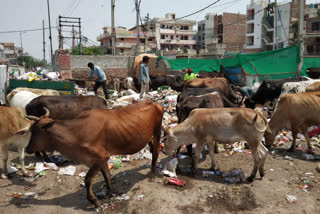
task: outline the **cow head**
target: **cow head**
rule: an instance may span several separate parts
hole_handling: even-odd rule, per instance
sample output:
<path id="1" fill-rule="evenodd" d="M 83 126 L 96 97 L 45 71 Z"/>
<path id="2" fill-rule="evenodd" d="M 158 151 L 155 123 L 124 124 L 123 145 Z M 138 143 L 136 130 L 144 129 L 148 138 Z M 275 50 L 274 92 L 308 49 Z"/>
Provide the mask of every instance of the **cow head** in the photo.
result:
<path id="1" fill-rule="evenodd" d="M 268 127 L 264 134 L 265 140 L 265 146 L 268 148 L 270 148 L 272 145 L 275 139 L 276 135 L 276 133 L 271 130 L 270 127 Z"/>
<path id="2" fill-rule="evenodd" d="M 178 146 L 178 141 L 176 137 L 174 135 L 172 131 L 172 129 L 169 129 L 167 133 L 167 139 L 164 145 L 163 152 L 168 155 L 174 154 L 174 153 Z"/>
<path id="3" fill-rule="evenodd" d="M 51 127 L 55 122 L 53 119 L 49 118 L 49 110 L 45 108 L 46 114 L 40 117 L 31 116 L 27 116 L 27 117 L 36 121 L 32 128 L 32 135 L 28 145 L 26 148 L 27 153 L 29 153 L 29 154 L 41 151 L 46 151 L 51 150 L 49 145 L 51 141 L 47 134 L 45 130 Z"/>

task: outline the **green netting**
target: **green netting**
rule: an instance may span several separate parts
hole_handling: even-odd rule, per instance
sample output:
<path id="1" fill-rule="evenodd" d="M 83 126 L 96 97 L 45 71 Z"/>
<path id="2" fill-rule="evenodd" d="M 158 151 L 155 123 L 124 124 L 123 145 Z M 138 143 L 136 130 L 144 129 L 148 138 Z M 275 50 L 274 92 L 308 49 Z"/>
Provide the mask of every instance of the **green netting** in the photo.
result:
<path id="1" fill-rule="evenodd" d="M 304 66 L 306 69 L 311 68 L 320 68 L 320 58 L 304 58 L 303 61 Z"/>
<path id="2" fill-rule="evenodd" d="M 263 79 L 279 79 L 284 78 L 291 77 L 296 75 L 297 67 L 300 60 L 299 53 L 299 46 L 291 46 L 291 47 L 264 52 L 260 53 L 250 54 L 239 54 L 233 58 L 226 58 L 221 60 L 222 65 L 229 68 L 242 67 L 242 69 L 246 75 L 259 75 Z M 220 63 L 218 59 L 167 59 L 165 58 L 168 62 L 173 70 L 180 70 L 184 67 L 185 68 L 191 67 L 195 73 L 199 73 L 201 71 L 212 72 L 213 70 L 218 71 L 220 70 Z M 304 69 L 302 69 L 301 74 L 303 76 L 307 76 L 306 70 L 305 68 L 314 67 L 320 67 L 320 63 L 319 58 L 306 59 L 304 61 Z"/>

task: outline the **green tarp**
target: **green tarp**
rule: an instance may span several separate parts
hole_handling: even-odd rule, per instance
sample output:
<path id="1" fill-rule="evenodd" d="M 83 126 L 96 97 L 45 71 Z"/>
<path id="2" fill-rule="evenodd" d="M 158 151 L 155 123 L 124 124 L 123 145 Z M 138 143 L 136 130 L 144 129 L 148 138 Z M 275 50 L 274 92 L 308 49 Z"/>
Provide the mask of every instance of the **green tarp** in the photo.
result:
<path id="1" fill-rule="evenodd" d="M 291 46 L 291 47 L 258 53 L 250 54 L 239 54 L 233 58 L 226 58 L 221 60 L 222 66 L 232 68 L 241 67 L 243 71 L 247 75 L 259 75 L 263 79 L 279 79 L 284 78 L 291 77 L 296 75 L 297 67 L 300 60 L 299 53 L 299 46 Z M 164 57 L 160 57 L 166 59 L 170 65 L 173 70 L 182 70 L 182 68 L 192 68 L 195 74 L 201 71 L 212 72 L 213 70 L 220 71 L 220 64 L 218 59 L 167 59 Z M 300 75 L 307 76 L 306 69 L 312 67 L 320 67 L 320 58 L 305 58 L 304 61 L 304 65 Z"/>

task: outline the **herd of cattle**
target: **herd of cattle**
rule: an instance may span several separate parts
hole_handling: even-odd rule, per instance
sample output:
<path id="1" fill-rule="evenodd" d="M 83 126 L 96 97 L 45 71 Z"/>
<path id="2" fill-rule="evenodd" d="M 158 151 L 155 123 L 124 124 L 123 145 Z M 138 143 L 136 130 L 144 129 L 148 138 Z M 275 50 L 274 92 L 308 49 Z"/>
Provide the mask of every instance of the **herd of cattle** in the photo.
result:
<path id="1" fill-rule="evenodd" d="M 0 106 L 0 145 L 2 149 L 3 168 L 2 179 L 7 177 L 8 144 L 13 144 L 17 145 L 23 175 L 28 176 L 24 163 L 24 149 L 29 153 L 41 153 L 46 161 L 50 161 L 45 152 L 58 151 L 67 158 L 84 164 L 90 168 L 85 178 L 87 192 L 87 199 L 96 206 L 100 205 L 92 191 L 92 181 L 99 171 L 103 174 L 107 187 L 111 192 L 111 182 L 109 169 L 106 164 L 111 155 L 119 155 L 134 154 L 149 144 L 152 155 L 151 179 L 154 179 L 157 160 L 160 150 L 161 127 L 164 110 L 163 106 L 148 100 L 139 102 L 123 107 L 108 109 L 105 100 L 95 96 L 59 96 L 58 91 L 21 88 L 17 88 L 7 95 L 8 106 Z M 293 131 L 293 143 L 289 151 L 293 151 L 297 134 L 301 131 L 306 137 L 310 153 L 311 147 L 307 132 L 307 127 L 320 124 L 320 80 L 315 80 L 305 77 L 296 77 L 278 80 L 265 80 L 251 97 L 246 97 L 234 90 L 232 84 L 225 78 L 200 78 L 188 81 L 184 85 L 177 75 L 160 75 L 152 79 L 152 89 L 162 85 L 168 85 L 181 92 L 177 99 L 177 113 L 179 124 L 167 131 L 164 152 L 168 154 L 176 153 L 181 145 L 187 145 L 188 152 L 192 157 L 192 144 L 196 144 L 193 169 L 197 173 L 198 162 L 203 146 L 208 145 L 212 163 L 212 170 L 216 169 L 214 158 L 215 146 L 217 142 L 226 144 L 245 139 L 251 150 L 254 161 L 253 170 L 248 180 L 253 181 L 259 168 L 260 177 L 264 176 L 264 164 L 268 151 L 267 147 L 272 145 L 278 132 L 285 128 Z M 252 109 L 258 104 L 263 105 L 268 102 L 277 103 L 277 108 L 271 117 L 269 123 L 263 114 Z M 134 85 L 133 81 L 129 79 L 125 84 Z M 261 142 L 265 137 L 265 145 Z"/>

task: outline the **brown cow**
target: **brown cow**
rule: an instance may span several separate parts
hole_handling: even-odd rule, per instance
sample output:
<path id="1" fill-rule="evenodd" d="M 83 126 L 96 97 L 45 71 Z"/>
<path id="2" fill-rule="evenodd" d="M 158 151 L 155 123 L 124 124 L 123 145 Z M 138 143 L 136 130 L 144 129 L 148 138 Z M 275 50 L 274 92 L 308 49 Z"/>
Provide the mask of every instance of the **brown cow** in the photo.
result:
<path id="1" fill-rule="evenodd" d="M 167 141 L 165 144 L 164 151 L 170 154 L 176 150 L 178 146 L 185 144 L 196 144 L 194 173 L 197 173 L 198 162 L 203 146 L 207 144 L 209 147 L 209 153 L 211 157 L 211 168 L 215 170 L 213 143 L 214 141 L 225 144 L 229 144 L 242 139 L 246 140 L 251 150 L 254 160 L 254 167 L 248 181 L 253 181 L 259 168 L 260 177 L 264 176 L 263 167 L 268 151 L 261 142 L 264 132 L 267 127 L 267 122 L 263 115 L 253 110 L 244 108 L 218 108 L 216 109 L 197 109 L 193 110 L 185 121 L 173 128 L 169 129 Z"/>
<path id="2" fill-rule="evenodd" d="M 81 113 L 75 119 L 67 121 L 56 121 L 48 117 L 48 113 L 44 116 L 40 117 L 37 127 L 45 130 L 46 134 L 50 137 L 51 141 L 40 142 L 35 139 L 39 136 L 33 136 L 33 140 L 31 140 L 27 148 L 27 153 L 32 153 L 36 151 L 56 150 L 69 159 L 80 162 L 88 166 L 89 170 L 85 178 L 85 182 L 87 190 L 87 199 L 97 207 L 99 203 L 92 193 L 92 181 L 99 171 L 101 171 L 107 184 L 108 190 L 111 190 L 111 182 L 110 173 L 106 163 L 111 155 L 122 155 L 133 154 L 141 150 L 149 143 L 153 154 L 151 171 L 152 179 L 154 179 L 155 175 L 156 164 L 159 152 L 160 144 L 161 126 L 164 109 L 161 104 L 157 104 L 150 101 L 144 101 L 138 103 L 109 110 L 89 110 Z"/>
<path id="3" fill-rule="evenodd" d="M 7 168 L 8 152 L 8 144 L 12 144 L 18 147 L 19 159 L 20 159 L 22 172 L 24 176 L 29 176 L 25 168 L 24 159 L 24 149 L 27 145 L 31 136 L 30 128 L 33 122 L 26 118 L 23 110 L 19 107 L 6 107 L 0 106 L 0 144 L 2 152 L 3 168 L 4 173 L 0 175 L 3 178 L 7 178 L 8 174 Z"/>
<path id="4" fill-rule="evenodd" d="M 320 81 L 319 81 L 317 82 L 316 82 L 307 87 L 306 92 L 313 92 L 320 91 Z"/>
<path id="5" fill-rule="evenodd" d="M 211 88 L 220 89 L 223 94 L 230 100 L 235 103 L 239 103 L 242 101 L 242 97 L 237 95 L 233 90 L 229 82 L 226 78 L 206 78 L 202 79 L 195 79 L 187 81 L 184 86 L 184 89 L 189 88 Z"/>
<path id="6" fill-rule="evenodd" d="M 269 127 L 265 134 L 266 143 L 267 147 L 270 147 L 274 141 L 277 133 L 283 129 L 291 129 L 292 131 L 293 140 L 291 148 L 288 151 L 292 152 L 294 150 L 296 138 L 299 131 L 302 131 L 307 140 L 308 146 L 308 151 L 311 152 L 312 146 L 311 148 L 310 140 L 308 134 L 307 127 L 312 126 L 316 126 L 320 125 L 320 92 L 304 92 L 306 93 L 288 94 L 284 95 L 279 101 L 277 110 L 273 114 L 269 123 Z"/>

